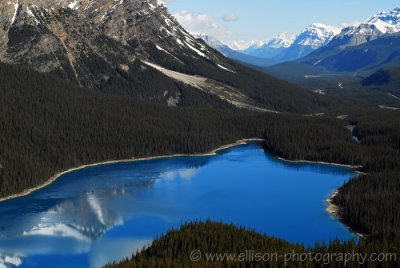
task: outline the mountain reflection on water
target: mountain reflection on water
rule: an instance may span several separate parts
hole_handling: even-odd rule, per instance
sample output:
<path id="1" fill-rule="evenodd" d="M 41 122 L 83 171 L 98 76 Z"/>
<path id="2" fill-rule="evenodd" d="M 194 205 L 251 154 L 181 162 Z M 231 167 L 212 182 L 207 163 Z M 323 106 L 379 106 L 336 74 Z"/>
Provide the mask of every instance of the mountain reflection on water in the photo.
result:
<path id="1" fill-rule="evenodd" d="M 282 162 L 267 154 L 256 143 L 229 149 L 216 156 L 198 157 L 181 157 L 104 165 L 84 169 L 67 174 L 50 186 L 25 197 L 0 203 L 0 267 L 43 267 L 57 260 L 57 267 L 99 267 L 111 261 L 121 259 L 150 243 L 154 237 L 160 235 L 172 227 L 179 227 L 182 221 L 208 218 L 232 222 L 294 241 L 310 243 L 336 237 L 347 239 L 353 237 L 346 228 L 325 213 L 323 200 L 334 188 L 339 186 L 353 174 L 349 169 L 313 164 L 302 165 Z M 288 229 L 292 227 L 286 221 L 294 221 L 299 230 L 303 229 L 306 234 L 322 223 L 321 234 L 307 238 Z M 309 191 L 306 198 L 300 197 L 302 191 Z M 299 212 L 299 203 L 305 211 Z M 293 202 L 293 198 L 300 199 L 300 202 Z M 283 215 L 281 211 L 287 211 L 288 215 Z"/>

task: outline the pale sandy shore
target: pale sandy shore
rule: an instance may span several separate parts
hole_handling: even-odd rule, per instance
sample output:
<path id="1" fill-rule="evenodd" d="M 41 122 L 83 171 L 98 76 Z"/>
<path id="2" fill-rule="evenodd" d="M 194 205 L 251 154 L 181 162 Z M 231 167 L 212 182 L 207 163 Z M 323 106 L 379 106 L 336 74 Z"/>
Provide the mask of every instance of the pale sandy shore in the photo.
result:
<path id="1" fill-rule="evenodd" d="M 225 145 L 215 149 L 210 152 L 202 154 L 175 154 L 169 155 L 148 157 L 140 158 L 136 158 L 120 160 L 113 160 L 84 165 L 60 172 L 53 176 L 44 183 L 35 187 L 26 190 L 20 193 L 11 195 L 6 197 L 0 198 L 0 202 L 2 202 L 13 199 L 26 196 L 34 192 L 44 188 L 52 184 L 62 176 L 68 173 L 83 169 L 85 168 L 116 163 L 132 162 L 139 161 L 145 161 L 159 159 L 176 157 L 195 156 L 211 156 L 216 155 L 219 151 L 240 145 L 243 145 L 252 142 L 263 141 L 263 139 L 253 138 L 251 139 L 245 139 L 239 140 L 234 143 Z"/>
<path id="2" fill-rule="evenodd" d="M 353 233 L 360 237 L 361 238 L 365 239 L 367 236 L 364 234 L 357 232 L 344 222 L 342 218 L 340 217 L 338 213 L 339 211 L 339 207 L 333 203 L 333 199 L 339 194 L 339 189 L 338 189 L 334 191 L 331 196 L 329 196 L 326 200 L 326 204 L 327 202 L 328 206 L 326 209 L 327 212 L 337 220 L 339 221 L 347 228 Z"/>
<path id="3" fill-rule="evenodd" d="M 333 199 L 339 194 L 339 190 L 338 189 L 334 191 L 334 192 L 331 196 L 326 199 L 326 204 L 327 202 L 328 206 L 326 209 L 327 212 L 336 218 L 339 219 L 338 213 L 339 209 L 339 207 L 333 203 Z"/>
<path id="4" fill-rule="evenodd" d="M 300 160 L 289 160 L 279 157 L 278 158 L 279 160 L 292 163 L 305 163 L 316 164 L 327 165 L 336 166 L 345 167 L 353 169 L 361 168 L 363 166 L 351 165 L 341 164 L 328 162 L 318 161 Z"/>

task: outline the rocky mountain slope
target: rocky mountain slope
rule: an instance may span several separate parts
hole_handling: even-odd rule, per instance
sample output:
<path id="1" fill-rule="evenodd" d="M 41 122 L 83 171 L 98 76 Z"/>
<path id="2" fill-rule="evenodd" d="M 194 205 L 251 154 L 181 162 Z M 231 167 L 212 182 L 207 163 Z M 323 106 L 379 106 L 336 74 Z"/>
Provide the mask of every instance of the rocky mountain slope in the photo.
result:
<path id="1" fill-rule="evenodd" d="M 400 32 L 400 8 L 396 8 L 388 13 L 384 11 L 377 13 L 363 21 L 362 23 L 357 24 L 346 27 L 342 30 L 340 34 L 336 35 L 329 44 L 329 45 L 324 48 L 324 50 L 331 50 L 335 48 L 339 48 L 342 49 L 348 46 L 353 46 L 360 45 L 372 41 L 385 35 Z"/>
<path id="2" fill-rule="evenodd" d="M 388 34 L 377 39 L 357 45 L 351 46 L 350 45 L 340 49 L 326 50 L 313 54 L 301 60 L 302 63 L 310 65 L 314 67 L 333 72 L 357 72 L 375 70 L 387 66 L 398 66 L 400 63 L 400 34 L 396 33 L 397 34 Z"/>
<path id="3" fill-rule="evenodd" d="M 168 99 L 179 94 L 178 88 L 172 89 L 158 87 L 151 92 L 144 92 L 138 88 L 139 81 L 134 86 L 130 85 L 129 80 L 134 80 L 138 73 L 143 72 L 144 68 L 143 64 L 135 64 L 135 61 L 149 58 L 149 47 L 164 54 L 163 57 L 182 62 L 173 54 L 176 49 L 183 49 L 182 54 L 192 54 L 196 57 L 206 57 L 218 62 L 216 57 L 181 28 L 175 20 L 170 16 L 162 5 L 158 5 L 156 1 L 142 1 L 128 0 L 115 1 L 111 0 L 87 1 L 48 1 L 15 0 L 15 2 L 1 2 L 0 7 L 1 12 L 0 31 L 0 61 L 8 63 L 26 65 L 43 72 L 53 72 L 58 74 L 63 78 L 88 88 L 104 90 L 119 84 L 118 91 L 128 91 L 134 95 L 140 95 L 149 98 L 159 98 Z"/>
<path id="4" fill-rule="evenodd" d="M 256 57 L 245 58 L 221 45 L 217 45 L 194 38 L 170 15 L 164 5 L 155 0 L 67 0 L 13 0 L 0 2 L 0 62 L 29 66 L 36 70 L 55 74 L 63 79 L 87 88 L 159 102 L 172 106 L 193 103 L 198 97 L 198 92 L 210 95 L 215 98 L 242 108 L 246 107 L 256 110 L 267 110 L 297 112 L 306 112 L 323 108 L 325 100 L 308 94 L 306 91 L 244 67 L 225 58 L 223 55 L 257 65 L 261 64 Z M 300 72 L 302 77 L 319 74 L 319 70 L 350 71 L 372 68 L 383 68 L 388 61 L 394 66 L 398 57 L 395 46 L 389 53 L 375 50 L 381 45 L 377 43 L 370 47 L 365 41 L 383 37 L 399 30 L 399 8 L 389 13 L 382 12 L 375 15 L 358 25 L 345 28 L 340 34 L 336 35 L 338 29 L 314 23 L 295 39 L 282 36 L 268 43 L 268 47 L 284 50 L 275 57 L 279 61 L 300 57 L 313 51 L 310 55 L 301 60 L 300 64 L 306 73 Z M 289 67 L 289 73 L 298 69 Z M 285 66 L 279 66 L 280 70 L 287 70 Z M 360 42 L 367 47 L 358 47 Z M 352 59 L 362 57 L 363 61 Z M 354 64 L 347 64 L 350 59 Z"/>
<path id="5" fill-rule="evenodd" d="M 294 86 L 237 64 L 210 47 L 206 43 L 191 36 L 169 13 L 164 5 L 155 0 L 57 0 L 13 0 L 0 3 L 0 62 L 23 65 L 42 72 L 53 73 L 64 79 L 87 88 L 137 97 L 170 105 L 179 105 L 197 100 L 194 91 L 200 91 L 239 107 L 251 107 L 256 110 L 263 109 L 268 110 L 305 112 L 322 108 L 324 100 Z M 206 82 L 197 84 L 189 81 L 185 75 L 195 76 Z M 220 90 L 208 90 L 217 84 Z M 184 74 L 171 76 L 169 71 Z M 161 73 L 160 68 L 167 70 Z M 246 96 L 238 99 L 237 96 Z"/>

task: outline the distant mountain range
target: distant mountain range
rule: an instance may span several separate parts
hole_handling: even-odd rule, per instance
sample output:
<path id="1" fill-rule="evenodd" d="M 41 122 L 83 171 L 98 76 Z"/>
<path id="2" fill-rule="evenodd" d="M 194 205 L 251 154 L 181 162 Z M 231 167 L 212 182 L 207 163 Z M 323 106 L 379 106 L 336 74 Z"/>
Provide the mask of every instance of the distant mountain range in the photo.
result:
<path id="1" fill-rule="evenodd" d="M 296 36 L 292 36 L 284 33 L 280 35 L 267 42 L 257 43 L 255 43 L 251 45 L 242 51 L 241 52 L 245 54 L 254 56 L 262 58 L 272 59 L 291 46 L 296 38 Z"/>
<path id="2" fill-rule="evenodd" d="M 213 37 L 207 35 L 201 34 L 194 34 L 194 37 L 201 39 L 206 42 L 209 46 L 217 50 L 225 56 L 231 59 L 247 64 L 261 67 L 265 67 L 270 66 L 277 63 L 277 62 L 271 59 L 248 55 L 232 49 L 231 47 L 225 44 Z"/>
<path id="3" fill-rule="evenodd" d="M 334 36 L 340 32 L 340 28 L 314 23 L 297 35 L 282 34 L 266 42 L 250 42 L 249 45 L 245 46 L 236 42 L 229 44 L 224 44 L 216 39 L 216 38 L 205 35 L 197 35 L 207 42 L 207 44 L 216 49 L 229 58 L 235 59 L 245 63 L 262 67 L 287 61 L 299 59 L 307 55 L 330 42 Z"/>
<path id="4" fill-rule="evenodd" d="M 318 93 L 339 96 L 346 96 L 365 100 L 380 106 L 400 107 L 400 32 L 400 7 L 388 12 L 380 12 L 355 25 L 345 27 L 325 45 L 313 51 L 308 55 L 293 61 L 285 62 L 269 67 L 261 67 L 264 71 L 280 78 L 311 89 Z"/>
<path id="5" fill-rule="evenodd" d="M 234 42 L 228 45 L 220 43 L 212 46 L 228 57 L 244 62 L 262 67 L 265 67 L 265 62 L 259 59 L 269 59 L 268 65 L 275 62 L 277 64 L 290 61 L 299 60 L 303 62 L 311 63 L 311 65 L 325 67 L 324 55 L 333 55 L 336 53 L 340 53 L 347 47 L 360 45 L 388 35 L 394 34 L 400 31 L 400 8 L 397 8 L 388 13 L 383 11 L 372 16 L 360 23 L 342 28 L 317 23 L 313 23 L 302 32 L 296 35 L 282 34 L 266 42 L 258 41 L 260 42 L 252 41 L 246 47 L 242 43 Z M 251 56 L 253 58 L 248 58 L 243 55 Z"/>
<path id="6" fill-rule="evenodd" d="M 307 55 L 330 42 L 334 36 L 341 32 L 339 28 L 322 24 L 315 23 L 312 24 L 299 34 L 295 36 L 289 36 L 286 34 L 282 34 L 267 42 L 263 45 L 258 47 L 255 46 L 251 46 L 242 52 L 249 55 L 272 59 L 277 62 L 281 62 L 299 59 Z"/>
<path id="7" fill-rule="evenodd" d="M 265 43 L 255 42 L 245 49 L 239 51 L 232 49 L 232 45 L 226 45 L 214 38 L 206 35 L 199 35 L 199 37 L 206 41 L 208 45 L 218 50 L 226 56 L 230 58 L 261 67 L 278 63 L 299 59 L 309 54 L 315 50 L 325 45 L 331 41 L 334 36 L 340 32 L 339 28 L 328 26 L 322 24 L 314 23 L 301 33 L 297 35 L 282 34 Z M 238 47 L 235 44 L 234 47 Z M 266 65 L 266 60 L 268 60 Z"/>
<path id="8" fill-rule="evenodd" d="M 367 19 L 361 23 L 343 28 L 341 32 L 336 36 L 333 39 L 329 44 L 326 49 L 337 47 L 343 48 L 347 46 L 351 46 L 358 45 L 374 40 L 387 34 L 391 34 L 396 33 L 400 31 L 400 8 L 396 8 L 389 13 L 384 12 L 380 12 Z"/>
<path id="9" fill-rule="evenodd" d="M 312 90 L 316 93 L 361 99 L 380 106 L 391 107 L 400 107 L 400 7 L 388 12 L 380 12 L 357 24 L 340 28 L 315 23 L 311 25 L 300 34 L 293 36 L 286 34 L 282 34 L 267 42 L 259 42 L 253 41 L 243 50 L 243 42 L 225 44 L 212 37 L 204 35 L 196 37 L 204 40 L 207 44 L 227 57 L 250 65 L 274 76 Z"/>
<path id="10" fill-rule="evenodd" d="M 380 12 L 367 19 L 361 23 L 343 28 L 341 32 L 333 37 L 330 42 L 295 62 L 289 62 L 270 68 L 275 75 L 282 76 L 278 72 L 292 72 L 294 66 L 301 64 L 308 66 L 302 70 L 308 72 L 312 71 L 312 74 L 326 72 L 357 72 L 372 71 L 389 66 L 400 66 L 400 9 L 397 8 L 389 13 L 384 12 Z M 304 73 L 300 72 L 301 75 L 307 75 Z"/>

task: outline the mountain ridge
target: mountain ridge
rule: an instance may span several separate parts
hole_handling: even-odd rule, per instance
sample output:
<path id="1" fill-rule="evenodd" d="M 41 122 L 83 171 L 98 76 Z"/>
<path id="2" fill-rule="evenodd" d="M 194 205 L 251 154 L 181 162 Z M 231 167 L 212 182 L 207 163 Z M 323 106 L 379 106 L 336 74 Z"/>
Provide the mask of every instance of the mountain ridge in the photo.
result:
<path id="1" fill-rule="evenodd" d="M 344 28 L 329 26 L 319 23 L 313 23 L 301 33 L 295 35 L 295 38 L 282 34 L 262 44 L 253 44 L 240 51 L 246 54 L 263 58 L 269 58 L 281 63 L 287 61 L 297 60 L 307 56 L 315 52 L 333 49 L 343 49 L 348 46 L 353 46 L 360 45 L 384 36 L 388 34 L 392 34 L 400 32 L 400 8 L 396 8 L 389 12 L 382 11 L 375 14 L 359 23 L 343 27 Z"/>
<path id="2" fill-rule="evenodd" d="M 152 101 L 172 106 L 195 102 L 190 92 L 197 91 L 211 95 L 240 108 L 247 107 L 263 110 L 306 113 L 324 110 L 325 99 L 310 93 L 306 90 L 261 73 L 227 59 L 220 53 L 202 41 L 195 38 L 186 31 L 168 11 L 166 7 L 155 0 L 113 0 L 51 1 L 15 0 L 9 4 L 4 2 L 0 3 L 0 29 L 4 29 L 0 34 L 0 62 L 26 66 L 41 72 L 52 73 L 67 81 L 90 89 Z M 193 80 L 193 76 L 199 76 L 205 82 L 191 83 L 187 80 Z"/>
<path id="3" fill-rule="evenodd" d="M 340 28 L 326 25 L 319 23 L 313 23 L 300 33 L 296 35 L 292 36 L 286 34 L 282 34 L 272 39 L 261 46 L 251 46 L 242 52 L 246 54 L 263 58 L 269 58 L 279 63 L 287 61 L 299 59 L 324 46 L 330 42 L 334 36 L 340 32 Z"/>
<path id="4" fill-rule="evenodd" d="M 283 63 L 267 68 L 267 72 L 283 79 L 288 79 L 302 85 L 312 85 L 311 81 L 323 77 L 325 81 L 330 80 L 337 80 L 336 85 L 343 82 L 343 80 L 352 80 L 352 87 L 358 87 L 362 85 L 356 81 L 364 79 L 380 69 L 395 67 L 400 65 L 400 50 L 398 45 L 400 38 L 400 8 L 396 8 L 390 12 L 379 12 L 360 23 L 346 27 L 341 32 L 333 38 L 331 42 L 306 56 L 295 61 Z M 322 87 L 323 85 L 317 80 L 315 86 Z"/>
<path id="5" fill-rule="evenodd" d="M 199 38 L 206 42 L 209 46 L 217 50 L 221 53 L 226 57 L 246 64 L 263 67 L 271 66 L 271 65 L 275 64 L 275 61 L 258 57 L 248 55 L 232 49 L 230 46 L 223 43 L 217 39 L 213 37 L 203 34 L 194 34 L 193 36 L 197 38 Z"/>

